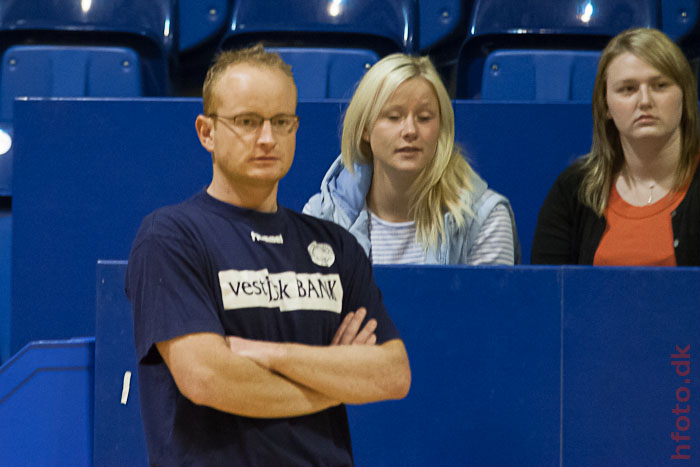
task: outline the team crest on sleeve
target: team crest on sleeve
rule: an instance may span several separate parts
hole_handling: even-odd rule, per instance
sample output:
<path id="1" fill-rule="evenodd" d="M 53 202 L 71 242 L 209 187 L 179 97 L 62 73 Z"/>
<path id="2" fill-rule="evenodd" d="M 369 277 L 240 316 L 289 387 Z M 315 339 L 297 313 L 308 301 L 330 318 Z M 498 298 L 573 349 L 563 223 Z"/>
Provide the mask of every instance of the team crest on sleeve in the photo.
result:
<path id="1" fill-rule="evenodd" d="M 334 252 L 332 248 L 329 244 L 325 243 L 321 243 L 314 241 L 309 244 L 308 248 L 307 248 L 312 261 L 317 265 L 324 267 L 328 267 L 332 266 L 335 260 L 335 256 Z"/>

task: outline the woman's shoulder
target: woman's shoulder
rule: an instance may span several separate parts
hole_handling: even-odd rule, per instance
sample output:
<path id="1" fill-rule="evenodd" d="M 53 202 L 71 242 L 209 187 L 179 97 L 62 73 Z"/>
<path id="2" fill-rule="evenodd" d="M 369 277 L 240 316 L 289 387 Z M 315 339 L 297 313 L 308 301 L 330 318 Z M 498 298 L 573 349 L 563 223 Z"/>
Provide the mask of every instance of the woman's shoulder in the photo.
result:
<path id="1" fill-rule="evenodd" d="M 585 175 L 585 158 L 581 158 L 576 160 L 563 171 L 559 175 L 553 185 L 563 188 L 578 190 L 578 188 L 582 182 Z"/>
<path id="2" fill-rule="evenodd" d="M 473 211 L 477 215 L 476 211 L 480 210 L 485 208 L 489 213 L 497 204 L 504 204 L 510 207 L 510 202 L 505 196 L 491 188 L 488 184 L 476 171 L 472 171 L 470 175 L 470 185 L 469 189 L 465 188 L 462 189 L 462 198 L 469 201 L 469 209 Z"/>
<path id="3" fill-rule="evenodd" d="M 477 211 L 483 211 L 486 215 L 498 205 L 510 206 L 510 202 L 507 197 L 496 191 L 490 188 L 486 188 L 478 197 L 472 200 L 472 210 Z"/>

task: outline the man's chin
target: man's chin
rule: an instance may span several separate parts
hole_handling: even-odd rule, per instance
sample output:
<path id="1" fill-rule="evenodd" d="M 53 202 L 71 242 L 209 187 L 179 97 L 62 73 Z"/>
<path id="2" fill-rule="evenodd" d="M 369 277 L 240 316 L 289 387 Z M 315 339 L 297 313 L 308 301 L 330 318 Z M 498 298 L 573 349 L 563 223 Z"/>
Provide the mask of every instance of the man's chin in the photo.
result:
<path id="1" fill-rule="evenodd" d="M 288 169 L 284 170 L 280 169 L 275 170 L 255 171 L 250 174 L 250 179 L 257 181 L 261 183 L 274 183 L 278 182 L 288 173 Z"/>

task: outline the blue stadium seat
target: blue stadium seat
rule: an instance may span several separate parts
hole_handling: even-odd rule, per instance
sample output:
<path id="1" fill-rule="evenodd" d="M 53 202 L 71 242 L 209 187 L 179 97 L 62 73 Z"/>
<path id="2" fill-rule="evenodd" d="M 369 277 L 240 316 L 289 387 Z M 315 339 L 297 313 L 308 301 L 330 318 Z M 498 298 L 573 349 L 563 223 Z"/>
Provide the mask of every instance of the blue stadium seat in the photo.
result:
<path id="1" fill-rule="evenodd" d="M 279 48 L 268 48 L 279 53 L 286 63 L 291 65 L 298 87 L 299 95 L 306 99 L 351 98 L 355 85 L 362 77 L 368 68 L 380 59 L 375 52 L 369 50 L 319 48 L 301 48 L 297 47 Z"/>
<path id="2" fill-rule="evenodd" d="M 455 33 L 460 23 L 461 19 L 465 18 L 472 4 L 472 0 L 430 0 L 430 1 L 419 1 L 419 48 L 421 51 L 426 50 L 443 40 L 450 35 Z"/>
<path id="3" fill-rule="evenodd" d="M 661 5 L 662 23 L 662 29 L 666 34 L 677 42 L 688 58 L 697 67 L 700 60 L 700 3 L 696 0 L 663 0 Z"/>
<path id="4" fill-rule="evenodd" d="M 690 35 L 695 36 L 694 40 L 697 41 L 697 35 L 700 34 L 700 30 L 698 23 L 700 5 L 697 0 L 664 0 L 660 2 L 661 4 L 661 28 L 671 39 L 676 40 L 686 37 Z"/>
<path id="5" fill-rule="evenodd" d="M 207 2 L 203 2 L 199 0 L 179 0 L 178 5 L 179 28 L 178 47 L 180 51 L 188 51 L 210 40 L 223 32 L 230 14 L 230 7 L 234 0 L 207 0 Z"/>
<path id="6" fill-rule="evenodd" d="M 591 0 L 525 0 L 515 2 L 511 0 L 474 0 L 469 22 L 469 31 L 458 56 L 456 97 L 460 99 L 480 98 L 482 94 L 482 78 L 490 72 L 486 67 L 487 58 L 496 51 L 519 49 L 538 55 L 543 51 L 559 52 L 567 50 L 569 55 L 586 57 L 587 53 L 600 51 L 614 35 L 630 27 L 660 27 L 660 17 L 656 0 L 609 0 L 605 2 L 595 2 Z M 562 74 L 557 78 L 553 76 L 549 81 L 556 79 L 568 81 L 571 76 L 566 67 L 561 67 Z M 530 59 L 534 63 L 542 60 L 542 56 Z M 573 89 L 573 94 L 584 94 Z M 588 63 L 588 59 L 582 57 L 583 63 Z"/>
<path id="7" fill-rule="evenodd" d="M 449 92 L 453 92 L 455 85 L 455 68 L 459 51 L 468 31 L 469 23 L 469 15 L 471 11 L 473 0 L 431 0 L 429 1 L 419 1 L 419 30 L 417 35 L 419 43 L 417 48 L 420 54 L 429 56 L 443 80 Z"/>
<path id="8" fill-rule="evenodd" d="M 114 0 L 110 1 L 68 0 L 57 2 L 53 0 L 34 0 L 30 1 L 5 1 L 0 9 L 0 38 L 3 49 L 13 45 L 24 44 L 92 46 L 97 45 L 107 46 L 128 47 L 140 53 L 145 95 L 166 95 L 168 91 L 168 66 L 171 59 L 175 42 L 172 21 L 176 14 L 175 9 L 176 0 Z"/>
<path id="9" fill-rule="evenodd" d="M 294 64 L 300 98 L 339 98 L 348 97 L 356 81 L 362 74 L 367 65 L 373 64 L 376 59 L 393 52 L 412 52 L 417 45 L 415 39 L 418 19 L 417 2 L 410 0 L 308 0 L 295 4 L 294 8 L 270 8 L 269 4 L 255 0 L 235 0 L 230 27 L 221 42 L 221 49 L 232 49 L 260 42 L 280 52 Z M 344 68 L 352 71 L 346 76 L 341 72 Z M 313 68 L 304 70 L 311 63 Z M 340 77 L 342 82 L 334 82 Z"/>
<path id="10" fill-rule="evenodd" d="M 532 50 L 514 50 L 506 49 L 493 52 L 487 56 L 483 72 L 481 94 L 481 100 L 506 100 L 550 102 L 580 101 L 590 101 L 592 94 L 600 53 L 596 51 Z"/>
<path id="11" fill-rule="evenodd" d="M 15 97 L 26 96 L 53 97 L 131 97 L 143 95 L 139 55 L 132 49 L 121 47 L 40 46 L 31 46 L 21 45 L 8 48 L 3 55 L 0 73 L 0 120 L 7 121 L 12 120 L 12 104 Z"/>

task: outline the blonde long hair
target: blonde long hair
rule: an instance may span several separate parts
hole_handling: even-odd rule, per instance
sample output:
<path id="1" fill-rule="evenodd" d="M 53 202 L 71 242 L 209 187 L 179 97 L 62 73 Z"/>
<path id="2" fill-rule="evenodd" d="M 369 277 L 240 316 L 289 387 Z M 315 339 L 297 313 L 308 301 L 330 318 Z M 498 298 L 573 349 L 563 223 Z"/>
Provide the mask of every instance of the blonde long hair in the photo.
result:
<path id="1" fill-rule="evenodd" d="M 688 61 L 679 47 L 660 31 L 649 28 L 637 28 L 624 31 L 612 39 L 601 53 L 593 93 L 592 107 L 593 113 L 593 138 L 591 150 L 580 162 L 584 176 L 579 192 L 581 202 L 592 209 L 597 215 L 602 216 L 607 205 L 610 191 L 614 178 L 623 167 L 624 159 L 619 132 L 612 119 L 608 119 L 606 95 L 608 67 L 615 58 L 625 53 L 630 53 L 645 61 L 672 80 L 681 88 L 683 95 L 683 106 L 680 124 L 681 134 L 681 155 L 675 174 L 674 190 L 680 188 L 691 178 L 700 143 L 698 128 L 698 98 L 696 81 Z"/>
<path id="2" fill-rule="evenodd" d="M 372 66 L 359 83 L 345 114 L 341 142 L 342 162 L 349 172 L 354 172 L 354 164 L 372 164 L 373 156 L 370 146 L 362 137 L 364 131 L 372 129 L 384 104 L 400 84 L 411 78 L 421 77 L 431 84 L 436 94 L 440 111 L 440 131 L 435 155 L 428 165 L 418 176 L 411 186 L 409 196 L 410 207 L 409 214 L 416 224 L 416 238 L 425 248 L 438 246 L 438 239 L 445 241 L 444 213 L 451 213 L 458 228 L 462 227 L 466 220 L 465 214 L 472 215 L 470 209 L 473 171 L 465 159 L 460 149 L 455 144 L 454 114 L 450 98 L 440 77 L 428 57 L 418 57 L 396 53 L 385 57 Z"/>

